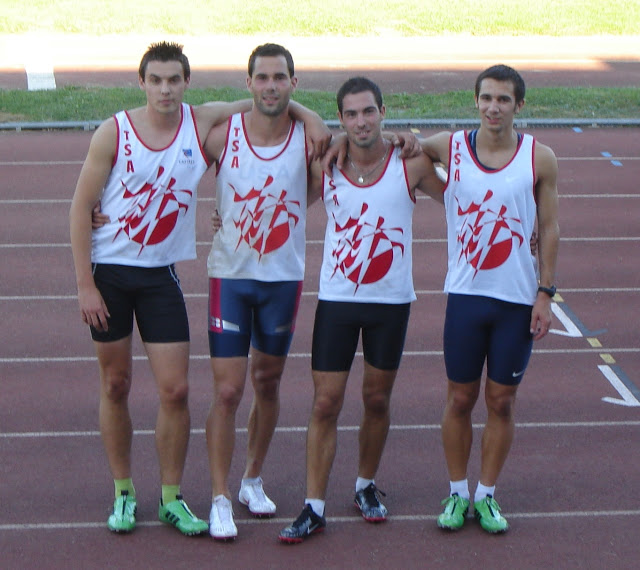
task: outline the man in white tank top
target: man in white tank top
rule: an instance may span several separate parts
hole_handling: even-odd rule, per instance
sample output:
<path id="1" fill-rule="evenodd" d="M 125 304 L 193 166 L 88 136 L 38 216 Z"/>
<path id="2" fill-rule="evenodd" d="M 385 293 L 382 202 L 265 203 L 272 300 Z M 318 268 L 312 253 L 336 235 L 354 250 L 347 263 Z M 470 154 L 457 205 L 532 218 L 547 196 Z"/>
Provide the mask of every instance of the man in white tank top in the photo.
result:
<path id="1" fill-rule="evenodd" d="M 77 185 L 70 211 L 71 240 L 82 320 L 90 327 L 100 368 L 100 428 L 115 488 L 114 508 L 107 524 L 113 532 L 131 532 L 135 527 L 137 501 L 131 475 L 132 424 L 127 405 L 132 377 L 132 333 L 134 312 L 157 385 L 160 403 L 156 427 L 156 440 L 162 488 L 158 517 L 187 535 L 206 533 L 209 525 L 193 515 L 184 501 L 180 489 L 190 429 L 188 402 L 189 327 L 182 293 L 173 264 L 195 256 L 195 213 L 197 184 L 210 162 L 201 145 L 213 125 L 218 124 L 235 112 L 250 109 L 250 102 L 212 103 L 192 108 L 182 100 L 190 79 L 189 61 L 178 44 L 164 43 L 152 44 L 141 60 L 138 83 L 148 99 L 145 106 L 123 112 L 104 122 L 93 136 Z M 105 224 L 92 235 L 92 210 L 102 201 L 105 213 L 96 225 Z M 151 290 L 161 290 L 161 296 L 149 295 Z"/>
<path id="2" fill-rule="evenodd" d="M 207 264 L 210 281 L 209 339 L 214 393 L 206 428 L 212 484 L 212 504 L 210 514 L 210 534 L 214 539 L 227 540 L 237 537 L 228 480 L 235 442 L 235 417 L 244 389 L 248 370 L 255 391 L 248 422 L 247 460 L 237 499 L 256 517 L 273 516 L 277 507 L 264 492 L 261 471 L 277 423 L 279 410 L 279 386 L 293 332 L 304 275 L 305 231 L 307 201 L 308 163 L 312 158 L 303 125 L 289 117 L 287 109 L 295 103 L 289 99 L 297 84 L 291 53 L 278 44 L 264 44 L 255 49 L 249 58 L 247 86 L 253 97 L 253 106 L 249 112 L 232 116 L 227 123 L 213 128 L 205 141 L 205 152 L 217 166 L 216 197 L 223 228 L 215 235 Z"/>
<path id="3" fill-rule="evenodd" d="M 495 485 L 508 454 L 513 437 L 516 391 L 529 359 L 532 342 L 546 336 L 551 323 L 551 299 L 555 292 L 554 280 L 559 236 L 557 206 L 557 162 L 553 151 L 527 135 L 519 135 L 514 129 L 514 117 L 524 105 L 525 84 L 519 74 L 507 66 L 498 65 L 485 70 L 476 80 L 475 100 L 482 126 L 474 132 L 440 133 L 423 141 L 423 150 L 433 161 L 448 165 L 448 181 L 444 194 L 448 231 L 449 265 L 445 287 L 448 297 L 444 339 L 445 361 L 448 378 L 448 395 L 442 423 L 442 439 L 450 477 L 450 496 L 442 502 L 446 507 L 436 523 L 443 529 L 456 530 L 463 526 L 470 503 L 467 470 L 472 438 L 471 414 L 480 393 L 482 369 L 486 360 L 488 368 L 484 394 L 488 415 L 482 438 L 480 476 L 474 499 L 475 514 L 484 530 L 491 533 L 505 532 L 509 527 L 494 497 Z M 529 243 L 536 221 L 538 228 L 539 282 L 529 248 Z M 491 322 L 488 333 L 485 324 Z"/>
<path id="4" fill-rule="evenodd" d="M 314 384 L 314 398 L 307 436 L 307 484 L 305 505 L 298 519 L 280 532 L 279 541 L 296 544 L 326 527 L 324 512 L 327 484 L 336 450 L 337 424 L 358 339 L 362 332 L 364 358 L 363 395 L 364 412 L 359 436 L 360 450 L 354 501 L 367 522 L 383 522 L 388 511 L 380 501 L 381 493 L 374 480 L 383 451 L 390 423 L 390 399 L 402 352 L 411 303 L 414 299 L 411 257 L 411 227 L 416 188 L 441 202 L 443 186 L 430 160 L 423 154 L 406 160 L 382 137 L 381 126 L 385 111 L 378 85 L 365 78 L 357 77 L 346 82 L 338 92 L 338 115 L 347 135 L 349 159 L 343 169 L 334 167 L 331 178 L 318 174 L 312 165 L 312 190 L 320 182 L 328 218 L 312 349 L 312 373 Z"/>

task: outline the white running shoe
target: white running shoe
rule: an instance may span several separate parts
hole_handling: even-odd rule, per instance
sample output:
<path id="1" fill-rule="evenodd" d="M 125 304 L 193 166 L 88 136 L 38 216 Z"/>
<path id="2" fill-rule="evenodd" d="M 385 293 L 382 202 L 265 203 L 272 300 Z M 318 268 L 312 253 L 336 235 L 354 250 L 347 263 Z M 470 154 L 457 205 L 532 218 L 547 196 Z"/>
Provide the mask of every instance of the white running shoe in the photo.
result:
<path id="1" fill-rule="evenodd" d="M 226 540 L 235 539 L 237 535 L 237 528 L 233 519 L 233 510 L 231 501 L 223 495 L 219 495 L 214 498 L 210 512 L 209 523 L 209 533 L 214 539 L 221 540 Z"/>
<path id="2" fill-rule="evenodd" d="M 272 500 L 266 495 L 263 489 L 263 480 L 258 476 L 258 482 L 253 484 L 242 483 L 238 498 L 240 503 L 247 506 L 250 512 L 257 517 L 270 517 L 274 515 L 276 511 L 276 506 Z"/>

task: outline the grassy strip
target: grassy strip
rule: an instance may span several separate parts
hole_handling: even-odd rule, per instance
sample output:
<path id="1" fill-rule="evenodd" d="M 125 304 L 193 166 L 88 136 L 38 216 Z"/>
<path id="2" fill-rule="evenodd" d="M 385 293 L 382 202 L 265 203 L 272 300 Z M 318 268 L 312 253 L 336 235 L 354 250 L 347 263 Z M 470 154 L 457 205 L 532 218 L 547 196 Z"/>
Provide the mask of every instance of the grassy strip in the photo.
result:
<path id="1" fill-rule="evenodd" d="M 53 91 L 0 90 L 0 122 L 42 122 L 103 120 L 122 108 L 132 108 L 145 104 L 144 94 L 137 88 L 64 87 Z M 638 117 L 640 106 L 640 90 L 635 88 L 532 88 L 527 90 L 527 104 L 520 116 L 524 118 L 627 118 Z M 457 91 L 443 94 L 389 94 L 385 99 L 388 119 L 400 118 L 474 118 L 478 115 L 473 105 L 473 91 Z M 315 110 L 325 119 L 336 119 L 335 93 L 298 90 L 294 99 Z M 233 88 L 203 89 L 192 88 L 186 92 L 186 101 L 195 104 L 216 100 L 229 101 L 248 97 L 246 90 Z"/>
<path id="2" fill-rule="evenodd" d="M 129 33 L 162 35 L 173 34 L 194 35 L 217 34 L 243 35 L 266 34 L 286 34 L 300 36 L 336 35 L 345 36 L 377 35 L 381 37 L 397 35 L 407 36 L 440 35 L 463 33 L 475 35 L 569 35 L 640 34 L 640 0 L 562 0 L 539 0 L 532 2 L 517 0 L 493 0 L 490 4 L 465 0 L 449 0 L 445 2 L 426 2 L 422 0 L 322 0 L 192 0 L 186 3 L 182 0 L 137 0 L 133 2 L 126 0 L 31 0 L 27 2 L 0 0 L 0 33 L 50 32 L 81 33 L 96 35 Z"/>

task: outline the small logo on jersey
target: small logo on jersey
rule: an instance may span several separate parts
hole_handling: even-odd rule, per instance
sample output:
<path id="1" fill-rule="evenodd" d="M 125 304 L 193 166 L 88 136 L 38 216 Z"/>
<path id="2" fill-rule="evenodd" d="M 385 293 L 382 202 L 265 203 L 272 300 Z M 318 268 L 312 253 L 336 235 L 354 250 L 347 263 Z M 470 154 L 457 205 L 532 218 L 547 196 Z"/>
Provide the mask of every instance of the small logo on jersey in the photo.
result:
<path id="1" fill-rule="evenodd" d="M 355 293 L 362 284 L 374 283 L 381 280 L 387 275 L 394 259 L 394 252 L 398 252 L 402 256 L 404 252 L 403 242 L 392 239 L 392 235 L 403 235 L 403 229 L 399 227 L 385 227 L 385 218 L 379 215 L 374 224 L 366 221 L 366 214 L 369 206 L 365 203 L 358 218 L 349 217 L 344 224 L 339 224 L 334 215 L 335 231 L 338 237 L 338 242 L 332 253 L 334 261 L 334 269 L 332 277 L 339 272 L 356 285 Z"/>
<path id="2" fill-rule="evenodd" d="M 300 210 L 301 206 L 299 200 L 289 200 L 287 189 L 282 189 L 278 192 L 268 188 L 273 184 L 274 179 L 270 174 L 266 179 L 262 188 L 252 188 L 246 195 L 241 195 L 233 185 L 229 185 L 234 194 L 234 202 L 243 204 L 238 217 L 233 222 L 239 233 L 239 238 L 236 246 L 236 250 L 244 243 L 259 253 L 260 258 L 264 255 L 272 252 L 283 246 L 288 240 L 292 231 L 297 225 L 300 220 Z"/>
<path id="3" fill-rule="evenodd" d="M 463 257 L 475 269 L 474 278 L 479 271 L 493 269 L 503 265 L 511 254 L 515 241 L 518 247 L 522 246 L 524 240 L 521 220 L 517 218 L 508 216 L 507 207 L 501 204 L 496 210 L 490 204 L 494 195 L 493 190 L 488 190 L 483 200 L 480 204 L 473 202 L 466 208 L 462 207 L 458 200 L 458 216 L 463 218 L 457 241 L 461 246 L 459 260 Z"/>
<path id="4" fill-rule="evenodd" d="M 191 148 L 182 148 L 182 157 L 178 159 L 178 163 L 184 165 L 195 166 L 195 160 L 193 157 L 193 152 Z"/>
<path id="5" fill-rule="evenodd" d="M 160 166 L 155 181 L 146 183 L 140 188 L 136 190 L 130 190 L 122 180 L 123 194 L 122 199 L 130 202 L 126 213 L 118 218 L 121 227 L 115 235 L 114 240 L 123 232 L 127 235 L 130 240 L 140 245 L 139 255 L 146 246 L 158 244 L 166 240 L 176 226 L 179 216 L 187 212 L 193 192 L 191 190 L 175 188 L 176 179 L 171 177 L 167 184 L 161 178 L 165 168 Z"/>

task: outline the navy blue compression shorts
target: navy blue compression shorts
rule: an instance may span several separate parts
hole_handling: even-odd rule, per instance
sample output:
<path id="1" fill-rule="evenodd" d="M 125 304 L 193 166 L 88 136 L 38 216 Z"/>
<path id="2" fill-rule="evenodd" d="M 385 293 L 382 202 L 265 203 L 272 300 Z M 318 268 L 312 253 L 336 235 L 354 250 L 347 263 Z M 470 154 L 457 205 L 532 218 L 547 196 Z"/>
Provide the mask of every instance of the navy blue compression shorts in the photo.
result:
<path id="1" fill-rule="evenodd" d="M 101 294 L 110 314 L 107 332 L 101 332 L 90 326 L 93 341 L 106 342 L 119 340 L 132 334 L 134 314 L 142 342 L 155 343 L 189 342 L 189 324 L 183 295 L 174 265 L 155 268 L 151 268 L 106 264 L 93 264 L 94 281 Z"/>
<path id="2" fill-rule="evenodd" d="M 530 358 L 533 342 L 530 327 L 532 307 L 528 305 L 517 304 L 482 296 L 455 294 L 448 294 L 444 331 L 444 352 L 447 375 L 452 382 L 467 383 L 481 379 L 484 363 L 487 362 L 487 375 L 491 380 L 504 385 L 518 385 L 522 379 Z"/>
<path id="3" fill-rule="evenodd" d="M 244 279 L 223 279 L 211 278 L 209 294 L 209 344 L 211 357 L 228 357 L 247 356 L 250 345 L 260 351 L 273 356 L 287 356 L 295 328 L 295 322 L 303 285 L 302 281 L 267 282 Z"/>
<path id="4" fill-rule="evenodd" d="M 373 367 L 382 370 L 397 370 L 401 360 L 410 312 L 410 303 L 402 304 L 392 304 L 326 301 L 318 300 L 314 324 L 312 348 L 312 369 L 318 371 L 334 372 L 350 370 L 355 354 L 361 330 L 364 360 Z"/>

